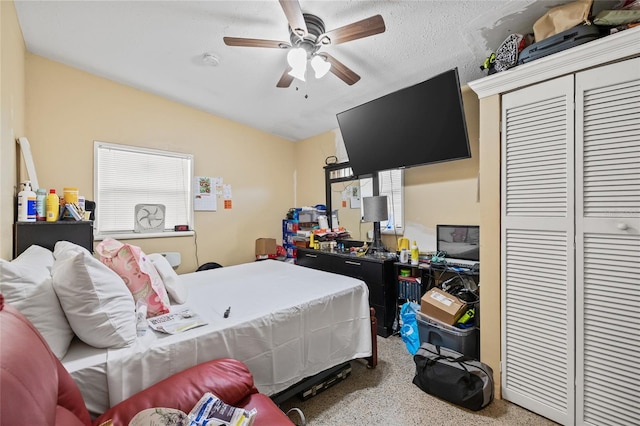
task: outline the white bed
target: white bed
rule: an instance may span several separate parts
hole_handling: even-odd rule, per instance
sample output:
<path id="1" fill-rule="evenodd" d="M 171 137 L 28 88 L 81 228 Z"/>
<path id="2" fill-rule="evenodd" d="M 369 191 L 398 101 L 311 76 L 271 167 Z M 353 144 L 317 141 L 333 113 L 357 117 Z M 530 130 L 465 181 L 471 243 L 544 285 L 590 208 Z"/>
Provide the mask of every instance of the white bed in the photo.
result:
<path id="1" fill-rule="evenodd" d="M 224 357 L 236 358 L 247 364 L 260 391 L 269 395 L 278 393 L 306 378 L 352 359 L 375 356 L 367 288 L 364 281 L 273 260 L 268 260 L 180 275 L 189 292 L 188 301 L 171 309 L 189 307 L 209 324 L 174 336 L 151 332 L 131 347 L 122 349 L 98 350 L 75 340 L 62 362 L 78 384 L 91 414 L 101 413 L 114 404 L 170 375 L 206 360 Z M 225 319 L 223 315 L 227 307 L 231 308 L 229 317 Z"/>

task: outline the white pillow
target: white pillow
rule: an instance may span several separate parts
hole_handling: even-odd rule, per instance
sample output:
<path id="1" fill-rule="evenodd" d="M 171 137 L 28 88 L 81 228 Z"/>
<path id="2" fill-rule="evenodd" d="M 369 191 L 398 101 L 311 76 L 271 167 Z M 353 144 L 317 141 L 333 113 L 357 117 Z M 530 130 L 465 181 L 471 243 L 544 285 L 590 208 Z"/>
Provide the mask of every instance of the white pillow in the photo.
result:
<path id="1" fill-rule="evenodd" d="M 6 301 L 10 303 L 31 321 L 46 341 L 55 355 L 60 359 L 65 355 L 73 337 L 73 333 L 52 286 L 51 269 L 55 258 L 50 250 L 33 244 L 11 262 L 0 259 L 0 291 L 4 296 Z"/>
<path id="2" fill-rule="evenodd" d="M 53 255 L 56 260 L 76 255 L 77 254 L 83 252 L 91 254 L 87 249 L 81 246 L 71 242 L 67 241 L 59 241 L 55 243 Z"/>
<path id="3" fill-rule="evenodd" d="M 182 304 L 186 302 L 188 293 L 187 288 L 182 282 L 180 277 L 171 266 L 167 260 L 162 254 L 157 253 L 153 253 L 147 256 L 147 257 L 152 263 L 159 274 L 171 299 L 178 304 Z"/>
<path id="4" fill-rule="evenodd" d="M 52 270 L 53 286 L 72 329 L 81 340 L 90 345 L 100 348 L 120 348 L 132 344 L 136 338 L 136 325 L 134 300 L 132 295 L 120 277 L 88 252 L 84 249 L 73 254 L 73 250 L 67 250 L 56 258 Z"/>

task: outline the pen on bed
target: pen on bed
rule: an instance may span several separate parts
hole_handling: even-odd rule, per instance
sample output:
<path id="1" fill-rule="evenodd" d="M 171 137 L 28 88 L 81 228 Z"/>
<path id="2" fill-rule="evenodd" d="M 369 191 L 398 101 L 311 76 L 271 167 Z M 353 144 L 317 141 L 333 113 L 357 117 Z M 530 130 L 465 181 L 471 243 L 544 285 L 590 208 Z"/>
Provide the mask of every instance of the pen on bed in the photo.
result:
<path id="1" fill-rule="evenodd" d="M 230 314 L 230 308 L 231 310 L 230 305 L 225 311 L 223 316 L 225 317 L 223 318 L 228 318 Z"/>

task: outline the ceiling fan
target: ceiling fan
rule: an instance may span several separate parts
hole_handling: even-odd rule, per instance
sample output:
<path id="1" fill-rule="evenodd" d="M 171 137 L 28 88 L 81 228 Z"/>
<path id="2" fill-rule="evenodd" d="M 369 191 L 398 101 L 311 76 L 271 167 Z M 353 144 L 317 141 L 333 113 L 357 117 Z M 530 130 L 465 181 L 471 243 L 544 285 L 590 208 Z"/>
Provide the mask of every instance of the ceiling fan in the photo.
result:
<path id="1" fill-rule="evenodd" d="M 223 37 L 224 43 L 229 46 L 256 47 L 267 48 L 290 49 L 287 56 L 288 64 L 276 86 L 281 88 L 285 88 L 290 86 L 294 78 L 304 79 L 304 74 L 306 70 L 306 62 L 310 60 L 318 78 L 330 71 L 350 86 L 360 80 L 360 76 L 352 70 L 329 54 L 320 50 L 323 46 L 335 45 L 366 37 L 384 32 L 386 28 L 382 17 L 377 15 L 358 21 L 330 31 L 326 31 L 323 20 L 312 14 L 303 13 L 298 0 L 278 0 L 289 23 L 290 42 L 271 40 L 233 37 Z"/>

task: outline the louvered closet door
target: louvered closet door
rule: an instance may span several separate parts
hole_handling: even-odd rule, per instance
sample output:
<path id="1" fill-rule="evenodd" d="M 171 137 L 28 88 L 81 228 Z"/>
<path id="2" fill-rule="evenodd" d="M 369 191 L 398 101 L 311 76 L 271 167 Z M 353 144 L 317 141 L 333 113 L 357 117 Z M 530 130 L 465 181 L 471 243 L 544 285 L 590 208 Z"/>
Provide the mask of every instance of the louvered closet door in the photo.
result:
<path id="1" fill-rule="evenodd" d="M 576 215 L 577 277 L 577 424 L 594 425 L 640 425 L 640 390 L 638 366 L 640 361 L 640 58 L 622 62 L 576 74 L 576 121 L 585 125 L 576 129 L 577 159 Z"/>
<path id="2" fill-rule="evenodd" d="M 574 224 L 574 165 L 573 76 L 568 76 L 533 86 L 502 96 L 502 103 L 502 363 L 502 393 L 504 398 L 563 424 L 572 424 L 575 418 L 574 377 L 574 250 L 573 246 Z"/>

